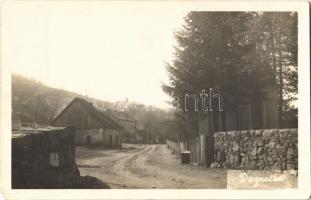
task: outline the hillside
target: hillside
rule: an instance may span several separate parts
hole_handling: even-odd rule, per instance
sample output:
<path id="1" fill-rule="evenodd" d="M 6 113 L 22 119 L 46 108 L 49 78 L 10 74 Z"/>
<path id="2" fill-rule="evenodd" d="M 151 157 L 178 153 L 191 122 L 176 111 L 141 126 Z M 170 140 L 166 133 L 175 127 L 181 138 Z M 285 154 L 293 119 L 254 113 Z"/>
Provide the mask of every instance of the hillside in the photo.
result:
<path id="1" fill-rule="evenodd" d="M 23 123 L 27 123 L 36 122 L 46 124 L 50 122 L 73 98 L 83 96 L 76 93 L 50 87 L 43 84 L 35 80 L 30 79 L 23 77 L 19 75 L 13 74 L 12 77 L 12 111 L 14 115 L 18 115 Z"/>

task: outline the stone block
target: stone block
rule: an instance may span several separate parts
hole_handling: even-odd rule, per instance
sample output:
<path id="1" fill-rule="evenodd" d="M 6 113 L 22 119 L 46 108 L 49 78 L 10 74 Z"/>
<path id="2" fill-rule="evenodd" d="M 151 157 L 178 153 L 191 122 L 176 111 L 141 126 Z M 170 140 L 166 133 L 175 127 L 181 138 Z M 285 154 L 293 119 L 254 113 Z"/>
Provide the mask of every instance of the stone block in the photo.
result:
<path id="1" fill-rule="evenodd" d="M 253 130 L 231 131 L 226 133 L 222 132 L 214 134 L 214 148 L 218 151 L 215 151 L 215 159 L 219 162 L 224 162 L 227 167 L 234 169 L 278 169 L 297 168 L 298 163 L 297 148 L 298 141 L 297 136 L 297 129 L 286 129 L 282 130 L 274 129 L 270 129 L 266 130 Z"/>

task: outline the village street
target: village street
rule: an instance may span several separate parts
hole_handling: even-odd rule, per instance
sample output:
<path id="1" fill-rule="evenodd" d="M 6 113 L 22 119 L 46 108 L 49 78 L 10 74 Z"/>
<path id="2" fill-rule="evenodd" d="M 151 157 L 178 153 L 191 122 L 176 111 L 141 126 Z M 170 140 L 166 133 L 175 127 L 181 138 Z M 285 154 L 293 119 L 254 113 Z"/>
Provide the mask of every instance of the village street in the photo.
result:
<path id="1" fill-rule="evenodd" d="M 76 147 L 76 158 L 78 167 L 82 176 L 89 175 L 100 179 L 108 184 L 112 188 L 122 188 L 126 189 L 133 188 L 139 188 L 180 189 L 191 189 L 222 188 L 226 188 L 226 171 L 219 169 L 207 169 L 200 166 L 194 166 L 189 164 L 185 165 L 180 164 L 180 160 L 167 149 L 166 145 L 142 145 L 122 144 L 124 148 L 117 150 L 89 149 L 85 147 Z"/>

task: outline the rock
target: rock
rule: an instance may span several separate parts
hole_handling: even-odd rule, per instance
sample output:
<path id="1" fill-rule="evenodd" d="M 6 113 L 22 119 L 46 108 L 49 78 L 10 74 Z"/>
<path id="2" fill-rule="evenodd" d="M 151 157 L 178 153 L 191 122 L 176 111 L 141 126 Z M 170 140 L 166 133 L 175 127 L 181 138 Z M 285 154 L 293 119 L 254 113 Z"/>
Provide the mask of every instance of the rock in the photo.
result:
<path id="1" fill-rule="evenodd" d="M 263 146 L 263 139 L 259 138 L 257 139 L 256 140 L 256 145 L 259 146 Z"/>
<path id="2" fill-rule="evenodd" d="M 250 152 L 249 155 L 253 156 L 257 155 L 257 148 L 255 145 Z"/>
<path id="3" fill-rule="evenodd" d="M 261 137 L 262 130 L 255 130 L 255 135 L 258 136 L 260 135 Z"/>
<path id="4" fill-rule="evenodd" d="M 232 152 L 233 151 L 237 152 L 239 149 L 239 144 L 237 142 L 233 142 L 232 148 Z"/>
<path id="5" fill-rule="evenodd" d="M 227 134 L 228 137 L 234 137 L 235 135 L 235 131 L 229 131 Z"/>
<path id="6" fill-rule="evenodd" d="M 294 149 L 293 148 L 289 148 L 287 152 L 288 155 L 294 155 Z"/>
<path id="7" fill-rule="evenodd" d="M 249 132 L 249 135 L 253 136 L 255 134 L 255 130 L 249 130 L 248 134 Z"/>
<path id="8" fill-rule="evenodd" d="M 290 163 L 288 163 L 287 166 L 287 170 L 293 170 L 297 168 L 295 165 L 296 164 Z"/>
<path id="9" fill-rule="evenodd" d="M 263 130 L 262 135 L 264 137 L 270 137 L 271 133 L 271 130 Z"/>
<path id="10" fill-rule="evenodd" d="M 263 152 L 263 148 L 261 147 L 260 146 L 257 150 L 258 155 L 259 154 L 262 154 Z"/>
<path id="11" fill-rule="evenodd" d="M 280 170 L 293 169 L 297 169 L 298 163 L 298 156 L 297 145 L 298 147 L 297 129 L 269 129 L 267 130 L 255 130 L 233 131 L 226 133 L 223 132 L 214 134 L 214 143 L 215 155 L 214 155 L 216 163 L 215 165 L 232 169 L 276 169 Z"/>
<path id="12" fill-rule="evenodd" d="M 271 141 L 270 141 L 268 145 L 270 149 L 275 147 L 275 142 Z"/>

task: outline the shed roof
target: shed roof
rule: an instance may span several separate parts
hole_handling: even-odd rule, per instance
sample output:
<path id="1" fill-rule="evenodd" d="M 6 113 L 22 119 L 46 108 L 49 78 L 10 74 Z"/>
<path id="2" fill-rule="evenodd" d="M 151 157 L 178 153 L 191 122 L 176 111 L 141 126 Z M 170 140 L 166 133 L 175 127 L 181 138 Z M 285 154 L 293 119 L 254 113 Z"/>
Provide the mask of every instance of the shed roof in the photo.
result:
<path id="1" fill-rule="evenodd" d="M 113 120 L 103 111 L 101 111 L 95 108 L 92 103 L 89 102 L 84 99 L 76 97 L 57 117 L 53 120 L 53 123 L 74 103 L 79 103 L 84 109 L 92 118 L 96 120 L 102 124 L 104 128 L 118 129 L 121 128 L 118 124 L 118 123 Z"/>
<path id="2" fill-rule="evenodd" d="M 46 126 L 42 127 L 35 127 L 37 128 L 31 127 L 21 127 L 20 130 L 16 131 L 12 131 L 12 138 L 17 138 L 24 137 L 24 136 L 37 134 L 44 133 L 48 133 L 54 131 L 61 131 L 66 129 L 69 127 L 52 126 Z"/>

